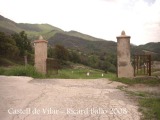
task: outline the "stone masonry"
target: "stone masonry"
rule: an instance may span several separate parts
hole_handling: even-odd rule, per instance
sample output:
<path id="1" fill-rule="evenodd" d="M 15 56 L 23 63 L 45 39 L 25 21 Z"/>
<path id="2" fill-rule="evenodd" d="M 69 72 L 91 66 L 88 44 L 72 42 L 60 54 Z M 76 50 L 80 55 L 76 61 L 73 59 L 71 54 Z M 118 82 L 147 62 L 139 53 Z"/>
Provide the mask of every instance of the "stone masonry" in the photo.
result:
<path id="1" fill-rule="evenodd" d="M 47 52 L 47 44 L 48 42 L 46 40 L 45 41 L 41 35 L 39 38 L 39 40 L 35 40 L 34 42 L 35 52 L 35 67 L 37 70 L 39 72 L 43 74 L 46 74 L 46 66 Z"/>
<path id="2" fill-rule="evenodd" d="M 134 76 L 134 72 L 133 68 L 131 64 L 130 53 L 130 36 L 128 36 L 125 34 L 125 30 L 124 32 L 123 30 L 120 36 L 117 36 L 117 75 L 120 79 L 121 77 L 132 78 Z"/>

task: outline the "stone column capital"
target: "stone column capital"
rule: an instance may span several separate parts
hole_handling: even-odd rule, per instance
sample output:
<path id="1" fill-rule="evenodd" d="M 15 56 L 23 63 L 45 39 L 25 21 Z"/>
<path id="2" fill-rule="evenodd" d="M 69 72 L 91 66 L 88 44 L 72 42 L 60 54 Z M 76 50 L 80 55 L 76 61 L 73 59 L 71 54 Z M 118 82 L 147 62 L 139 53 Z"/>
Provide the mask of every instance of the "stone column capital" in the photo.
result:
<path id="1" fill-rule="evenodd" d="M 117 39 L 122 38 L 126 38 L 130 39 L 131 37 L 125 34 L 125 33 L 124 29 L 121 33 L 121 35 L 116 37 Z"/>

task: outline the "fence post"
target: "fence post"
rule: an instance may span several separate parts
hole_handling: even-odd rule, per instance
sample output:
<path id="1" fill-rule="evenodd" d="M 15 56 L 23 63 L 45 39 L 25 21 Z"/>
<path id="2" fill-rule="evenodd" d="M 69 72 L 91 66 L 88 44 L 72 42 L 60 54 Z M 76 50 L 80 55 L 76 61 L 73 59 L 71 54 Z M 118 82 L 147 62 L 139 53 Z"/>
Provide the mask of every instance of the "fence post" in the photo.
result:
<path id="1" fill-rule="evenodd" d="M 151 55 L 149 55 L 149 76 L 151 76 Z"/>

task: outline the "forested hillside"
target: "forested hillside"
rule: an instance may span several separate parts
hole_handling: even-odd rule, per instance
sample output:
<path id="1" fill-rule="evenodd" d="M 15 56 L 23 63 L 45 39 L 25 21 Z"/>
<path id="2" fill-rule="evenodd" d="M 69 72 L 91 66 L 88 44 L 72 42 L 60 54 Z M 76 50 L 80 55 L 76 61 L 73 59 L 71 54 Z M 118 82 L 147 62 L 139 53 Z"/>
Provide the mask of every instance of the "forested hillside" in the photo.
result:
<path id="1" fill-rule="evenodd" d="M 138 47 L 144 50 L 147 50 L 152 52 L 159 53 L 160 55 L 160 42 L 155 42 L 157 43 L 152 42 L 150 43 L 148 43 L 144 45 L 141 45 Z"/>
<path id="2" fill-rule="evenodd" d="M 108 71 L 108 70 L 114 72 L 116 71 L 116 50 L 117 46 L 116 42 L 112 41 L 109 41 L 97 38 L 75 31 L 70 31 L 68 32 L 61 29 L 48 24 L 35 24 L 21 23 L 17 23 L 2 16 L 0 16 L 0 47 L 1 55 L 0 53 L 1 58 L 12 59 L 16 56 L 16 58 L 22 58 L 26 55 L 30 56 L 30 58 L 33 58 L 34 54 L 33 49 L 33 47 L 31 43 L 32 41 L 38 39 L 39 35 L 42 35 L 47 41 L 48 39 L 48 56 L 54 58 L 56 58 L 56 52 L 55 52 L 57 45 L 59 45 L 58 49 L 68 51 L 65 53 L 68 53 L 65 58 L 67 58 L 63 60 L 68 61 L 84 64 L 91 67 Z M 149 43 L 147 44 L 138 46 L 132 45 L 131 46 L 131 55 L 138 54 L 144 54 L 144 50 L 150 51 L 153 53 L 155 53 L 152 60 L 160 60 L 160 47 L 160 43 Z M 27 48 L 26 45 L 22 44 L 27 40 L 27 44 L 31 47 Z"/>

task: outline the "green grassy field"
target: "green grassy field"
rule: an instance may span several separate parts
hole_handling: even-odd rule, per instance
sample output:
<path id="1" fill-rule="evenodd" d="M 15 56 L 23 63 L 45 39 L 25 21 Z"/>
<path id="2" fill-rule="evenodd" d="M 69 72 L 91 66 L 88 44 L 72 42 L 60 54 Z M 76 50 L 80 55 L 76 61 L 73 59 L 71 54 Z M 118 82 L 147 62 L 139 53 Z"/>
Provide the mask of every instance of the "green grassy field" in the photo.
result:
<path id="1" fill-rule="evenodd" d="M 48 77 L 52 78 L 56 78 L 71 79 L 92 79 L 105 78 L 109 78 L 116 77 L 116 75 L 112 73 L 109 73 L 107 74 L 100 70 L 94 69 L 61 69 L 63 70 L 59 70 L 58 73 L 59 74 L 48 74 Z M 89 76 L 87 76 L 87 72 L 89 72 Z M 50 73 L 52 73 L 51 71 Z M 103 73 L 103 77 L 102 75 Z"/>
<path id="2" fill-rule="evenodd" d="M 0 67 L 0 75 L 15 76 L 27 76 L 35 78 L 45 78 L 45 75 L 42 74 L 36 71 L 36 70 L 33 66 L 27 65 L 29 66 L 19 66 L 5 67 Z"/>
<path id="3" fill-rule="evenodd" d="M 27 65 L 29 66 L 21 66 L 5 67 L 0 67 L 0 75 L 7 75 L 12 76 L 10 75 L 17 76 L 29 76 L 35 78 L 54 78 L 71 79 L 90 79 L 107 78 L 115 78 L 116 76 L 115 74 L 111 73 L 105 74 L 103 71 L 95 69 L 65 69 L 58 70 L 58 74 L 55 74 L 55 71 L 50 71 L 45 75 L 43 75 L 37 72 L 33 66 Z M 91 75 L 87 76 L 87 72 L 91 73 L 89 74 Z M 102 75 L 103 73 L 103 77 Z"/>

